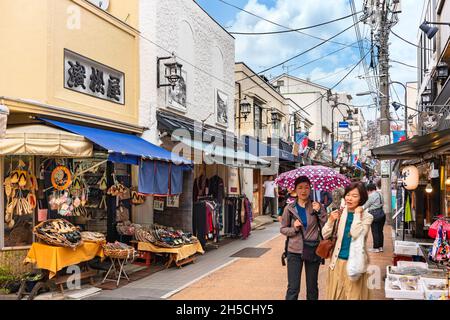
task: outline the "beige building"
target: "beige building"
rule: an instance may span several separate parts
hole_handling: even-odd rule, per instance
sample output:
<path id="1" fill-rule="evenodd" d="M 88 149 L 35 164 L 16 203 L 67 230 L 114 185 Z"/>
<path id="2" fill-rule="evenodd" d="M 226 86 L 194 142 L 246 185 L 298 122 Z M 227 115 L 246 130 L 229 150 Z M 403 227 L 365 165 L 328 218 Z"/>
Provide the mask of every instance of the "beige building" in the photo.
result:
<path id="1" fill-rule="evenodd" d="M 143 132 L 138 120 L 139 78 L 139 63 L 138 0 L 126 1 L 112 0 L 101 8 L 96 6 L 93 1 L 75 0 L 43 0 L 37 1 L 5 0 L 0 2 L 0 11 L 3 17 L 0 21 L 0 37 L 4 44 L 0 53 L 0 103 L 9 109 L 6 138 L 1 142 L 0 159 L 0 266 L 9 268 L 18 273 L 24 269 L 22 261 L 34 239 L 31 229 L 42 220 L 37 207 L 27 214 L 21 215 L 16 211 L 5 213 L 10 199 L 6 197 L 2 182 L 17 168 L 27 171 L 28 176 L 35 175 L 39 182 L 39 190 L 36 194 L 40 209 L 48 210 L 47 218 L 51 218 L 51 209 L 47 208 L 54 186 L 47 184 L 56 164 L 75 170 L 98 164 L 96 174 L 87 172 L 84 178 L 94 184 L 103 176 L 121 175 L 131 184 L 131 166 L 107 163 L 108 150 L 101 150 L 83 136 L 65 131 L 40 119 L 46 118 L 76 125 L 119 133 L 138 134 Z M 110 233 L 115 231 L 112 227 L 112 207 L 108 203 L 110 210 L 89 208 L 93 219 L 78 221 L 89 225 L 89 230 Z M 89 198 L 98 205 L 102 198 L 101 193 L 96 196 L 92 193 Z"/>
<path id="2" fill-rule="evenodd" d="M 240 62 L 235 64 L 235 70 L 236 92 L 235 96 L 236 118 L 236 132 L 246 143 L 247 152 L 271 161 L 271 165 L 268 169 L 244 170 L 244 190 L 247 195 L 252 195 L 253 209 L 255 215 L 262 215 L 264 191 L 262 185 L 269 175 L 274 175 L 287 170 L 295 168 L 291 145 L 287 142 L 292 138 L 290 123 L 293 116 L 291 110 L 300 110 L 299 106 L 291 99 L 285 97 L 264 77 L 257 74 L 244 63 Z M 301 115 L 296 117 L 300 119 Z"/>

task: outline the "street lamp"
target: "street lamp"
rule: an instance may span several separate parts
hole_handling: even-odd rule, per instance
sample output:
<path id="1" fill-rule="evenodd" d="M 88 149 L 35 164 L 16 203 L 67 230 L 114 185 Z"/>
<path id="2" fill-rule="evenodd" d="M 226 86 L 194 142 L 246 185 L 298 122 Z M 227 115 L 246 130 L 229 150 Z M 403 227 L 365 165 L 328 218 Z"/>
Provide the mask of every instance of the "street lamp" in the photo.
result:
<path id="1" fill-rule="evenodd" d="M 429 22 L 425 20 L 419 27 L 420 31 L 421 30 L 427 35 L 428 39 L 432 39 L 439 30 L 437 27 L 428 26 L 431 24 L 434 25 L 446 25 L 450 26 L 450 22 Z"/>
<path id="2" fill-rule="evenodd" d="M 181 78 L 182 77 L 181 72 L 182 74 L 182 65 L 176 61 L 176 58 L 174 53 L 172 53 L 172 56 L 168 57 L 158 57 L 157 60 L 157 88 L 169 86 L 173 89 L 177 84 Z M 168 81 L 170 83 L 165 84 L 161 84 L 160 81 L 160 62 L 163 60 L 170 60 L 170 61 L 164 64 L 165 68 L 165 77 Z"/>
<path id="3" fill-rule="evenodd" d="M 244 118 L 245 121 L 251 112 L 251 104 L 247 101 L 247 97 L 245 97 L 240 103 L 239 105 L 240 109 L 240 116 L 235 118 L 239 119 Z"/>

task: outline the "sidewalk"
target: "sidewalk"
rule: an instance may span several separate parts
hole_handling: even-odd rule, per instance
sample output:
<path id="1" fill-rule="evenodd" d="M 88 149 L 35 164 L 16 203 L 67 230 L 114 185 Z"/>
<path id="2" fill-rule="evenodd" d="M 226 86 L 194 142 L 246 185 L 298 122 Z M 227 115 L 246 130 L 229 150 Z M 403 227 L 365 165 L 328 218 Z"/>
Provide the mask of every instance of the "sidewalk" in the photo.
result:
<path id="1" fill-rule="evenodd" d="M 197 300 L 201 299 L 210 300 L 238 300 L 242 299 L 259 300 L 284 300 L 287 286 L 287 275 L 286 268 L 281 265 L 281 255 L 284 248 L 284 237 L 281 235 L 261 246 L 270 250 L 258 258 L 240 258 L 235 262 L 228 266 L 211 274 L 171 297 L 171 299 L 178 300 Z M 381 273 L 381 278 L 379 284 L 379 289 L 372 291 L 372 300 L 381 300 L 385 299 L 384 290 L 384 281 L 386 273 L 386 266 L 392 264 L 393 248 L 392 230 L 390 226 L 385 226 L 384 232 L 385 238 L 385 247 L 383 253 L 370 253 L 370 264 L 378 266 Z M 327 266 L 322 266 L 319 272 L 319 299 L 325 299 L 326 291 Z M 299 299 L 306 299 L 306 294 L 305 273 L 302 274 L 301 293 Z M 370 248 L 372 244 L 372 237 L 370 233 L 368 240 L 368 247 Z"/>
<path id="2" fill-rule="evenodd" d="M 250 237 L 246 240 L 242 240 L 238 239 L 215 250 L 209 251 L 203 255 L 198 257 L 195 263 L 186 266 L 181 269 L 176 268 L 172 268 L 158 272 L 148 277 L 125 286 L 118 289 L 109 291 L 105 290 L 98 294 L 87 299 L 94 300 L 125 299 L 142 299 L 146 300 L 159 299 L 166 299 L 185 288 L 190 286 L 205 277 L 209 278 L 209 275 L 222 268 L 238 260 L 239 258 L 229 257 L 244 248 L 255 247 L 275 238 L 279 236 L 279 223 L 273 223 L 264 226 L 262 230 L 253 231 Z"/>

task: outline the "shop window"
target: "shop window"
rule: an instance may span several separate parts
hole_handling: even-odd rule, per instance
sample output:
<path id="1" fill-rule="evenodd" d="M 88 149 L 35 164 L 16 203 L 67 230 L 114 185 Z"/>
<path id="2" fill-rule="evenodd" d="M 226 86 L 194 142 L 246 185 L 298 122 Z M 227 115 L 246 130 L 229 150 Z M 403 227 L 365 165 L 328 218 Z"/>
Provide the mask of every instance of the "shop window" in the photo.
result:
<path id="1" fill-rule="evenodd" d="M 108 216 L 108 212 L 114 212 L 119 205 L 127 209 L 131 219 L 131 207 L 130 194 L 131 180 L 130 169 L 129 165 L 115 164 L 112 174 L 107 175 L 107 153 L 97 153 L 95 157 L 87 159 L 70 159 L 35 157 L 26 158 L 15 156 L 5 158 L 3 168 L 3 182 L 7 182 L 3 194 L 4 207 L 3 224 L 3 247 L 19 247 L 31 245 L 33 241 L 32 229 L 37 224 L 48 219 L 56 219 L 63 218 L 76 225 L 83 231 L 88 231 L 108 233 L 108 222 L 115 224 L 115 219 Z M 107 193 L 112 179 L 126 187 L 123 196 L 115 198 L 114 205 L 108 200 Z M 64 187 L 69 177 L 71 181 L 68 188 Z"/>

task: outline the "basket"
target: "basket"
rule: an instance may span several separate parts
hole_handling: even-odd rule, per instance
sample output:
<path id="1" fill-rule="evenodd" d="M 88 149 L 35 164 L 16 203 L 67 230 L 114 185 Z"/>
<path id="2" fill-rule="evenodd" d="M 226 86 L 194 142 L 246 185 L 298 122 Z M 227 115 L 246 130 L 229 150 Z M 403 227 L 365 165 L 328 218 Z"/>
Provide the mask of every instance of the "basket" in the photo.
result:
<path id="1" fill-rule="evenodd" d="M 75 249 L 83 244 L 83 240 L 81 240 L 75 243 L 70 242 L 63 234 L 59 234 L 53 233 L 53 237 L 44 233 L 39 231 L 39 229 L 47 222 L 52 220 L 48 220 L 40 223 L 33 228 L 33 232 L 37 238 L 50 245 L 69 248 Z M 74 230 L 77 229 L 74 225 Z"/>
<path id="2" fill-rule="evenodd" d="M 112 258 L 119 259 L 134 259 L 135 255 L 135 250 L 134 248 L 126 249 L 112 249 L 108 248 L 105 246 L 103 246 L 103 249 L 105 256 Z"/>

